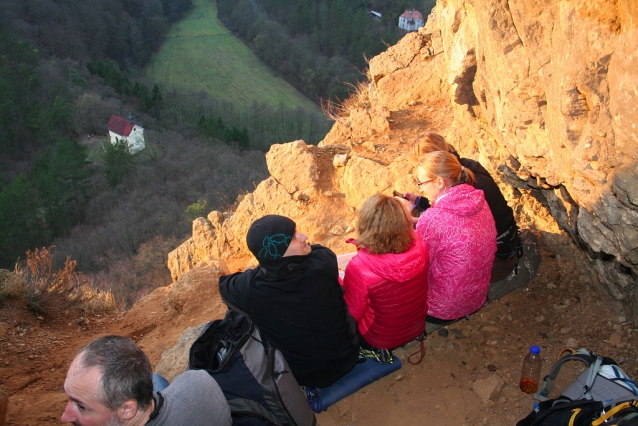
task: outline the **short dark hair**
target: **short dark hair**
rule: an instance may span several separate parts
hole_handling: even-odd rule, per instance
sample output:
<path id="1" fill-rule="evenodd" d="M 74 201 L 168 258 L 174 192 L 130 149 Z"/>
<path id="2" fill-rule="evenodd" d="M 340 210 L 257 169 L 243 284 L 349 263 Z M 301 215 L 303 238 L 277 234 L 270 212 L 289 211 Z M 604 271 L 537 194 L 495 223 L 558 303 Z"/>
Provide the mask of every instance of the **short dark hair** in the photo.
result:
<path id="1" fill-rule="evenodd" d="M 85 368 L 98 367 L 102 373 L 101 383 L 102 403 L 108 408 L 113 411 L 122 405 L 126 400 L 133 399 L 137 402 L 139 408 L 144 411 L 149 405 L 153 395 L 152 370 L 150 362 L 144 353 L 131 339 L 121 336 L 109 335 L 97 339 L 82 349 L 78 355 L 82 355 L 81 365 Z"/>

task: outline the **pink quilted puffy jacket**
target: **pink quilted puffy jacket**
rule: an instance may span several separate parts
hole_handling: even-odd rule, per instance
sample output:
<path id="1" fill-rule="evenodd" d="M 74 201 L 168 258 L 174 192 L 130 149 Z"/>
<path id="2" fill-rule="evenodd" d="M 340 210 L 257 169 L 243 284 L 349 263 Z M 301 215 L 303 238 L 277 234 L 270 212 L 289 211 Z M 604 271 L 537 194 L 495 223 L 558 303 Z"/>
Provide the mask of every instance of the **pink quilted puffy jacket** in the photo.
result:
<path id="1" fill-rule="evenodd" d="M 430 262 L 428 277 L 428 315 L 445 320 L 457 319 L 475 312 L 484 304 L 489 289 L 492 267 L 496 250 L 496 232 L 495 223 L 482 191 L 466 184 L 461 184 L 452 187 L 437 197 L 429 208 L 420 217 L 416 227 L 417 233 L 423 239 L 429 252 Z"/>
<path id="2" fill-rule="evenodd" d="M 345 270 L 344 284 L 345 300 L 351 314 L 357 322 L 359 331 L 368 343 L 380 349 L 393 349 L 414 339 L 424 331 L 427 308 L 427 295 L 428 255 L 424 243 L 417 237 L 409 249 L 401 254 L 388 253 L 381 255 L 370 254 L 366 248 L 359 249 L 357 254 L 350 262 Z"/>

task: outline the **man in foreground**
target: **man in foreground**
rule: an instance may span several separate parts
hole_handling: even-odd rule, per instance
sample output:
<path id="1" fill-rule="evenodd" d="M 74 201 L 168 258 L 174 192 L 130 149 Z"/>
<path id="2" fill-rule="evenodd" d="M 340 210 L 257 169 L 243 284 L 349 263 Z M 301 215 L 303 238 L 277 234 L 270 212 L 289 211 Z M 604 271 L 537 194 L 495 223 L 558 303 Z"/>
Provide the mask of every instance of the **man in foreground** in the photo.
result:
<path id="1" fill-rule="evenodd" d="M 287 217 L 276 215 L 269 215 L 256 220 L 251 226 L 246 237 L 247 246 L 259 261 L 258 268 L 220 277 L 220 294 L 229 308 L 248 315 L 260 331 L 265 340 L 281 351 L 300 385 L 316 388 L 327 387 L 351 370 L 357 362 L 359 349 L 356 334 L 356 325 L 348 313 L 338 279 L 338 269 L 336 255 L 326 247 L 308 244 L 307 236 L 297 231 L 295 222 Z"/>
<path id="2" fill-rule="evenodd" d="M 61 418 L 62 422 L 79 426 L 158 425 L 182 425 L 186 426 L 209 425 L 230 426 L 232 422 L 228 405 L 221 390 L 213 378 L 204 371 L 187 371 L 179 376 L 162 392 L 153 392 L 152 371 L 149 360 L 140 348 L 130 339 L 120 336 L 104 336 L 94 341 L 81 350 L 74 359 L 68 371 L 64 386 L 68 401 L 66 408 Z"/>

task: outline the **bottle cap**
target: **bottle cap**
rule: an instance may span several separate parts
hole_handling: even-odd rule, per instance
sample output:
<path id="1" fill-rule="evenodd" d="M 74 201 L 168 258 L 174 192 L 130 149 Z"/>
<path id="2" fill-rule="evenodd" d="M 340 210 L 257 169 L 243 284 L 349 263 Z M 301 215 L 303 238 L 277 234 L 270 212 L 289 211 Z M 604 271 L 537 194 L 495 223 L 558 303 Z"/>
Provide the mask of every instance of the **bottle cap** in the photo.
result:
<path id="1" fill-rule="evenodd" d="M 540 347 L 539 347 L 535 345 L 530 347 L 530 351 L 531 353 L 536 355 L 540 353 Z"/>

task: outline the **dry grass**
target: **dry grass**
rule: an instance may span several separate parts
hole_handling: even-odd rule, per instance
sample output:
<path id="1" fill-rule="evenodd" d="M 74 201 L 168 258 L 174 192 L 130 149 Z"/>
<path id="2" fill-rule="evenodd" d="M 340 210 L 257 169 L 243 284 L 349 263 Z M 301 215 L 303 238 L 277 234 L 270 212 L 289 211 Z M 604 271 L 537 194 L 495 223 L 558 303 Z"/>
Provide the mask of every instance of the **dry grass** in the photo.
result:
<path id="1" fill-rule="evenodd" d="M 331 119 L 335 121 L 342 121 L 350 116 L 350 111 L 357 109 L 368 109 L 372 106 L 369 97 L 369 83 L 365 81 L 362 81 L 355 84 L 350 84 L 351 89 L 349 97 L 342 101 L 338 99 L 334 102 L 330 100 L 321 100 L 321 107 L 324 113 Z"/>
<path id="2" fill-rule="evenodd" d="M 0 302 L 5 299 L 11 298 L 15 298 L 20 297 L 26 294 L 27 289 L 27 285 L 18 275 L 14 274 L 9 271 L 5 270 L 0 270 Z"/>
<path id="3" fill-rule="evenodd" d="M 6 271 L 0 271 L 0 301 L 11 298 L 22 299 L 26 302 L 27 308 L 37 315 L 52 316 L 55 312 L 75 308 L 87 310 L 113 310 L 117 308 L 113 295 L 109 292 L 100 291 L 90 284 L 86 278 L 75 270 L 76 262 L 68 256 L 62 269 L 56 270 L 53 265 L 52 246 L 27 252 L 25 261 L 16 265 L 13 273 Z"/>
<path id="4" fill-rule="evenodd" d="M 108 291 L 103 291 L 92 286 L 88 285 L 83 285 L 81 290 L 82 296 L 82 307 L 88 311 L 92 311 L 117 310 L 118 305 L 112 292 Z"/>

